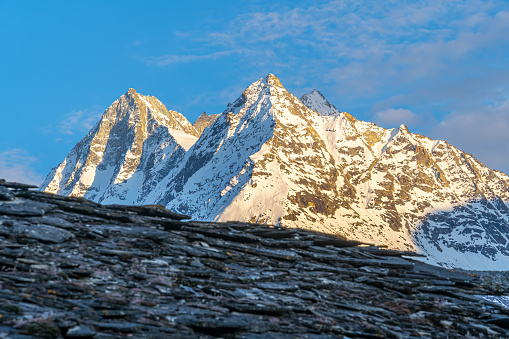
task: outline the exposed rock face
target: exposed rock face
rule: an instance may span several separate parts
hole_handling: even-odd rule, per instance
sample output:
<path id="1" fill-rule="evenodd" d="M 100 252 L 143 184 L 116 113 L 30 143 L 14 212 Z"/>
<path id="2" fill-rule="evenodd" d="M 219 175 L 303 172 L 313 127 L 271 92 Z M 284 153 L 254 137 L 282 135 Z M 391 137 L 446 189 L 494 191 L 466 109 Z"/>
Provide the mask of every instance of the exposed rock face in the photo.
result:
<path id="1" fill-rule="evenodd" d="M 124 184 L 110 181 L 107 193 L 99 198 L 90 190 L 80 192 L 95 201 L 132 204 L 162 204 L 175 211 L 192 215 L 194 219 L 223 221 L 236 220 L 303 228 L 339 235 L 400 250 L 418 250 L 429 255 L 427 260 L 444 266 L 474 269 L 505 270 L 509 265 L 509 175 L 490 170 L 470 155 L 443 141 L 436 141 L 410 132 L 405 125 L 389 130 L 371 123 L 358 120 L 346 112 L 339 113 L 317 90 L 302 98 L 312 109 L 288 92 L 274 75 L 269 75 L 252 84 L 206 129 L 191 149 L 170 153 L 150 169 L 152 181 L 132 180 Z M 48 181 L 63 182 L 57 175 L 50 174 Z M 154 149 L 162 148 L 154 142 Z"/>
<path id="2" fill-rule="evenodd" d="M 219 116 L 219 114 L 215 114 L 207 115 L 204 111 L 193 124 L 193 126 L 201 136 L 202 132 L 203 133 L 204 129 L 212 124 Z"/>
<path id="3" fill-rule="evenodd" d="M 10 198 L 0 202 L 0 276 L 0 338 L 116 338 L 123 337 L 146 338 L 414 338 L 469 338 L 501 338 L 509 336 L 509 309 L 478 296 L 495 293 L 490 284 L 484 288 L 475 276 L 439 268 L 408 259 L 413 253 L 358 246 L 358 242 L 312 231 L 236 222 L 223 223 L 184 221 L 187 217 L 156 206 L 102 205 L 82 198 L 61 196 L 28 190 L 29 186 L 0 181 L 0 186 L 9 188 Z M 32 230 L 39 230 L 47 235 L 50 230 L 55 237 L 33 236 Z"/>

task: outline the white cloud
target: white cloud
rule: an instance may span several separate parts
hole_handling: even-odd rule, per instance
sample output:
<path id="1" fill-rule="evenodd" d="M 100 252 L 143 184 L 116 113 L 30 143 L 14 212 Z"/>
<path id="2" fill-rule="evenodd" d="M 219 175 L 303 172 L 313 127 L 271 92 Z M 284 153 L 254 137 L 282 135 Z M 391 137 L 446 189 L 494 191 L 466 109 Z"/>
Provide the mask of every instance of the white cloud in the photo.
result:
<path id="1" fill-rule="evenodd" d="M 347 43 L 347 49 L 350 61 L 337 66 L 327 77 L 329 82 L 336 82 L 339 95 L 345 97 L 376 96 L 385 93 L 399 96 L 400 101 L 392 102 L 396 105 L 447 103 L 452 110 L 456 104 L 469 105 L 487 99 L 494 99 L 486 89 L 498 86 L 507 89 L 507 76 L 501 76 L 507 62 L 502 55 L 496 56 L 509 45 L 509 12 L 488 13 L 489 4 L 480 9 L 486 12 L 480 14 L 472 11 L 476 6 L 464 8 L 464 16 L 456 19 L 444 20 L 447 24 L 441 24 L 432 30 L 406 24 L 413 21 L 406 22 L 393 17 L 391 13 L 381 19 L 370 19 L 374 28 L 382 30 L 379 34 L 362 34 L 360 44 Z M 394 31 L 405 33 L 391 34 L 382 26 L 386 25 Z M 487 79 L 497 82 L 487 87 L 482 87 Z M 434 24 L 431 20 L 426 24 Z M 451 11 L 447 8 L 441 11 Z M 366 45 L 364 50 L 361 45 Z M 456 99 L 461 95 L 461 100 Z"/>
<path id="2" fill-rule="evenodd" d="M 215 59 L 234 54 L 244 53 L 248 50 L 241 49 L 236 50 L 221 51 L 202 55 L 182 55 L 172 54 L 160 56 L 146 58 L 145 60 L 149 63 L 155 64 L 159 66 L 166 66 L 178 63 L 182 63 L 196 61 L 201 61 L 209 59 Z"/>
<path id="3" fill-rule="evenodd" d="M 448 116 L 431 131 L 430 135 L 436 139 L 443 139 L 464 151 L 470 153 L 482 162 L 488 167 L 504 171 L 509 173 L 509 100 L 501 105 L 494 107 L 486 107 L 480 110 L 472 111 L 461 113 L 453 113 Z"/>
<path id="4" fill-rule="evenodd" d="M 381 126 L 388 128 L 399 127 L 402 123 L 408 126 L 412 126 L 420 122 L 419 116 L 407 109 L 400 108 L 396 109 L 390 108 L 383 111 L 379 112 L 374 115 L 374 122 Z"/>
<path id="5" fill-rule="evenodd" d="M 70 136 L 74 135 L 76 133 L 85 133 L 89 131 L 99 120 L 102 114 L 96 110 L 81 110 L 67 113 L 62 120 L 58 123 L 45 126 L 40 129 L 46 133 L 53 133 L 62 134 Z M 55 141 L 59 142 L 63 138 L 58 137 Z"/>
<path id="6" fill-rule="evenodd" d="M 81 132 L 88 131 L 96 124 L 102 114 L 96 111 L 83 110 L 68 113 L 64 119 L 57 126 L 61 133 L 71 135 L 76 131 Z"/>
<path id="7" fill-rule="evenodd" d="M 147 58 L 147 62 L 162 66 L 178 63 L 195 62 L 241 53 L 244 60 L 259 70 L 267 65 L 271 66 L 271 72 L 284 71 L 295 73 L 304 72 L 310 77 L 319 78 L 322 85 L 326 82 L 337 85 L 339 93 L 357 96 L 364 93 L 382 92 L 388 88 L 406 89 L 411 82 L 424 78 L 430 78 L 443 76 L 443 70 L 449 68 L 462 75 L 472 65 L 466 60 L 458 66 L 457 59 L 463 59 L 475 52 L 482 52 L 485 47 L 509 43 L 509 13 L 501 10 L 509 7 L 502 1 L 487 2 L 479 0 L 449 2 L 438 0 L 383 2 L 372 0 L 364 1 L 343 0 L 314 2 L 314 6 L 303 6 L 290 8 L 274 5 L 268 12 L 250 12 L 237 15 L 212 32 L 200 28 L 191 32 L 180 32 L 181 38 L 196 43 L 197 54 L 172 54 Z"/>
<path id="8" fill-rule="evenodd" d="M 26 150 L 17 148 L 15 149 L 8 149 L 0 152 L 0 177 L 9 181 L 12 181 L 30 184 L 40 185 L 43 180 L 43 176 L 34 170 L 32 166 L 39 160 L 35 157 L 30 155 Z"/>

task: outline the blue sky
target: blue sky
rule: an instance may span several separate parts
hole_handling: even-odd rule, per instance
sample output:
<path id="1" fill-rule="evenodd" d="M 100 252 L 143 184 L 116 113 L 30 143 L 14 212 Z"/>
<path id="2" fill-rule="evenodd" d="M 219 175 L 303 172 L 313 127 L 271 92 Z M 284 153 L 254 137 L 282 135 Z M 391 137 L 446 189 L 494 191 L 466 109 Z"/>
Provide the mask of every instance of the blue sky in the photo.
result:
<path id="1" fill-rule="evenodd" d="M 252 82 L 269 73 L 277 75 L 288 90 L 298 97 L 316 88 L 341 110 L 347 111 L 359 119 L 375 122 L 390 129 L 404 123 L 413 131 L 437 139 L 443 139 L 475 156 L 489 167 L 509 172 L 509 1 L 296 1 L 129 1 L 0 1 L 0 85 L 2 128 L 0 139 L 0 177 L 39 184 L 46 174 L 63 159 L 72 148 L 89 130 L 108 106 L 131 87 L 143 94 L 157 96 L 168 108 L 181 112 L 192 122 L 203 112 L 220 113 Z"/>

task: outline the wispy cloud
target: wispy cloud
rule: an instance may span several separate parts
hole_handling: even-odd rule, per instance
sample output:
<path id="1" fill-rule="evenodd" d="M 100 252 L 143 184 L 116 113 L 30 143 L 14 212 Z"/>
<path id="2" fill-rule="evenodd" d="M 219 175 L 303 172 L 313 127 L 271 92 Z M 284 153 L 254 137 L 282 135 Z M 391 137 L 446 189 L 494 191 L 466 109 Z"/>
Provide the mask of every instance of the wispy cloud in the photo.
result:
<path id="1" fill-rule="evenodd" d="M 152 58 L 148 61 L 160 66 L 226 58 L 237 52 L 242 55 L 241 62 L 250 66 L 240 68 L 239 83 L 262 76 L 268 70 L 291 81 L 285 84 L 291 89 L 292 85 L 303 91 L 309 88 L 316 88 L 327 94 L 330 101 L 362 119 L 373 120 L 385 126 L 405 123 L 423 132 L 427 131 L 436 137 L 449 138 L 457 146 L 475 154 L 483 153 L 488 165 L 509 168 L 509 158 L 491 156 L 483 147 L 506 152 L 507 135 L 502 132 L 484 136 L 480 133 L 464 138 L 442 126 L 454 123 L 470 131 L 478 122 L 470 116 L 474 110 L 504 125 L 501 110 L 509 99 L 509 4 L 503 0 L 443 1 L 439 0 L 365 1 L 346 0 L 298 2 L 292 7 L 276 4 L 255 7 L 220 23 L 188 32 L 180 32 L 180 38 L 190 42 L 194 54 L 172 54 Z"/>
<path id="2" fill-rule="evenodd" d="M 472 154 L 482 162 L 493 168 L 504 171 L 509 172 L 509 165 L 507 157 L 509 153 L 509 101 L 498 106 L 492 107 L 487 107 L 482 110 L 478 110 L 461 113 L 456 112 L 449 115 L 435 127 L 430 132 L 431 136 L 437 139 L 443 139 L 465 151 Z"/>
<path id="3" fill-rule="evenodd" d="M 461 8 L 464 16 L 460 17 L 444 4 L 436 7 L 432 12 L 440 9 L 438 19 L 448 13 L 452 17 L 448 20 L 444 20 L 444 24 L 430 20 L 419 26 L 407 26 L 414 21 L 399 19 L 415 16 L 414 8 L 410 7 L 405 15 L 400 8 L 396 17 L 390 12 L 381 19 L 370 19 L 372 30 L 379 33 L 360 34 L 359 39 L 361 43 L 348 40 L 345 47 L 347 61 L 338 64 L 328 77 L 328 81 L 332 83 L 340 81 L 337 88 L 339 95 L 349 97 L 375 96 L 385 94 L 408 94 L 399 97 L 400 101 L 391 104 L 405 105 L 404 101 L 416 103 L 435 101 L 442 101 L 452 88 L 457 87 L 464 89 L 460 92 L 465 95 L 472 85 L 467 82 L 485 78 L 492 69 L 499 68 L 503 57 L 497 56 L 496 51 L 509 44 L 509 20 L 507 11 L 494 14 L 484 13 L 480 14 L 474 11 L 478 6 Z M 473 91 L 464 96 L 470 101 L 479 100 L 480 91 Z M 489 11 L 488 4 L 480 10 Z M 476 69 L 472 69 L 472 65 L 476 65 Z M 367 24 L 360 23 L 361 27 Z M 435 28 L 424 28 L 428 26 Z"/>
<path id="4" fill-rule="evenodd" d="M 71 136 L 77 133 L 83 133 L 87 132 L 95 125 L 102 115 L 103 114 L 96 110 L 80 110 L 78 111 L 74 111 L 67 114 L 64 117 L 59 123 L 45 126 L 43 130 L 48 133 L 53 133 L 55 132 L 60 135 L 64 134 L 65 135 Z"/>
<path id="5" fill-rule="evenodd" d="M 411 111 L 407 109 L 400 108 L 396 109 L 390 108 L 383 111 L 379 112 L 374 115 L 374 122 L 381 126 L 388 128 L 398 127 L 402 124 L 409 126 L 413 126 L 421 121 L 420 117 Z"/>
<path id="6" fill-rule="evenodd" d="M 438 0 L 385 2 L 341 0 L 315 2 L 315 5 L 290 8 L 281 7 L 277 10 L 239 14 L 215 31 L 199 31 L 182 33 L 186 40 L 195 41 L 197 50 L 203 52 L 194 54 L 174 54 L 152 57 L 146 60 L 161 66 L 185 62 L 197 62 L 209 59 L 225 57 L 234 53 L 242 53 L 245 61 L 260 68 L 268 64 L 282 72 L 306 73 L 308 77 L 336 87 L 338 95 L 352 97 L 385 93 L 388 86 L 402 92 L 406 89 L 409 82 L 431 82 L 444 75 L 444 69 L 451 77 L 461 73 L 470 65 L 469 61 L 487 48 L 509 43 L 509 12 L 502 10 L 509 7 L 502 1 L 442 1 Z M 265 55 L 259 51 L 271 51 Z M 386 86 L 390 80 L 392 85 Z"/>
<path id="7" fill-rule="evenodd" d="M 38 185 L 42 183 L 44 177 L 34 169 L 33 165 L 38 162 L 37 158 L 29 154 L 26 150 L 18 148 L 13 149 L 8 149 L 0 152 L 0 177 L 9 181 L 14 181 L 18 182 Z"/>
<path id="8" fill-rule="evenodd" d="M 239 54 L 248 52 L 248 50 L 242 49 L 235 50 L 231 50 L 215 52 L 207 54 L 201 55 L 184 55 L 170 54 L 161 56 L 149 57 L 145 59 L 148 63 L 155 64 L 159 66 L 166 66 L 178 63 L 183 63 L 197 61 L 201 61 L 209 59 L 216 59 L 220 58 L 234 54 Z"/>
<path id="9" fill-rule="evenodd" d="M 74 134 L 77 131 L 81 132 L 88 131 L 95 125 L 101 116 L 101 113 L 97 111 L 83 110 L 72 112 L 67 114 L 65 118 L 58 126 L 58 127 L 62 133 L 70 135 Z"/>

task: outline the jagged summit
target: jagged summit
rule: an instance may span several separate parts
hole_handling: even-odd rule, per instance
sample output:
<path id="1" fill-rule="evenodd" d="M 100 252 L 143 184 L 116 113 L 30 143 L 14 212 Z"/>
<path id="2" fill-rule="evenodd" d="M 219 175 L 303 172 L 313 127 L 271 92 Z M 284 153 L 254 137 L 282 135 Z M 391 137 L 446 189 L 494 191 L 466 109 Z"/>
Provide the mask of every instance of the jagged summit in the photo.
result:
<path id="1" fill-rule="evenodd" d="M 399 127 L 399 130 L 402 131 L 409 133 L 410 133 L 410 131 L 406 125 L 405 124 L 401 124 Z"/>
<path id="2" fill-rule="evenodd" d="M 206 114 L 199 117 L 207 127 L 202 130 L 163 108 L 157 99 L 134 94 L 134 101 L 122 97 L 109 108 L 101 121 L 73 150 L 62 164 L 49 175 L 42 189 L 59 194 L 83 196 L 98 202 L 129 204 L 161 204 L 174 211 L 191 215 L 196 220 L 237 220 L 311 229 L 396 249 L 420 251 L 429 255 L 428 261 L 445 266 L 473 269 L 505 269 L 509 264 L 509 178 L 505 173 L 491 171 L 476 159 L 447 143 L 411 133 L 403 124 L 399 128 L 387 129 L 356 119 L 346 112 L 341 113 L 319 92 L 315 90 L 299 99 L 285 89 L 277 77 L 270 74 L 253 83 L 210 124 Z M 184 148 L 185 140 L 192 141 Z"/>
<path id="3" fill-rule="evenodd" d="M 327 116 L 335 115 L 340 114 L 340 111 L 325 98 L 322 93 L 314 89 L 308 94 L 302 95 L 300 99 L 304 105 L 316 111 L 322 115 Z"/>
<path id="4" fill-rule="evenodd" d="M 149 119 L 151 118 L 155 119 L 158 123 L 166 126 L 176 131 L 182 131 L 195 137 L 199 137 L 199 134 L 189 121 L 180 113 L 176 111 L 167 109 L 165 105 L 154 96 L 138 94 L 135 89 L 131 88 L 118 100 L 125 100 L 129 101 L 132 100 L 132 106 L 138 108 L 140 112 L 147 113 Z M 185 142 L 181 145 L 187 149 L 191 146 Z M 138 115 L 137 110 L 133 111 L 134 115 Z"/>
<path id="5" fill-rule="evenodd" d="M 265 95 L 268 97 L 276 95 L 279 91 L 286 92 L 287 91 L 279 79 L 274 75 L 270 73 L 267 76 L 263 77 L 249 85 L 239 98 L 225 110 L 225 112 L 229 111 L 231 106 L 236 107 L 241 103 L 243 103 L 247 97 L 251 97 L 256 96 Z"/>
<path id="6" fill-rule="evenodd" d="M 204 129 L 212 124 L 219 116 L 219 114 L 211 114 L 209 115 L 205 112 L 203 112 L 197 119 L 193 124 L 193 126 L 201 136 L 202 132 L 203 133 Z"/>
<path id="7" fill-rule="evenodd" d="M 280 81 L 278 77 L 271 73 L 269 73 L 264 79 L 268 84 L 273 86 L 284 87 Z"/>

